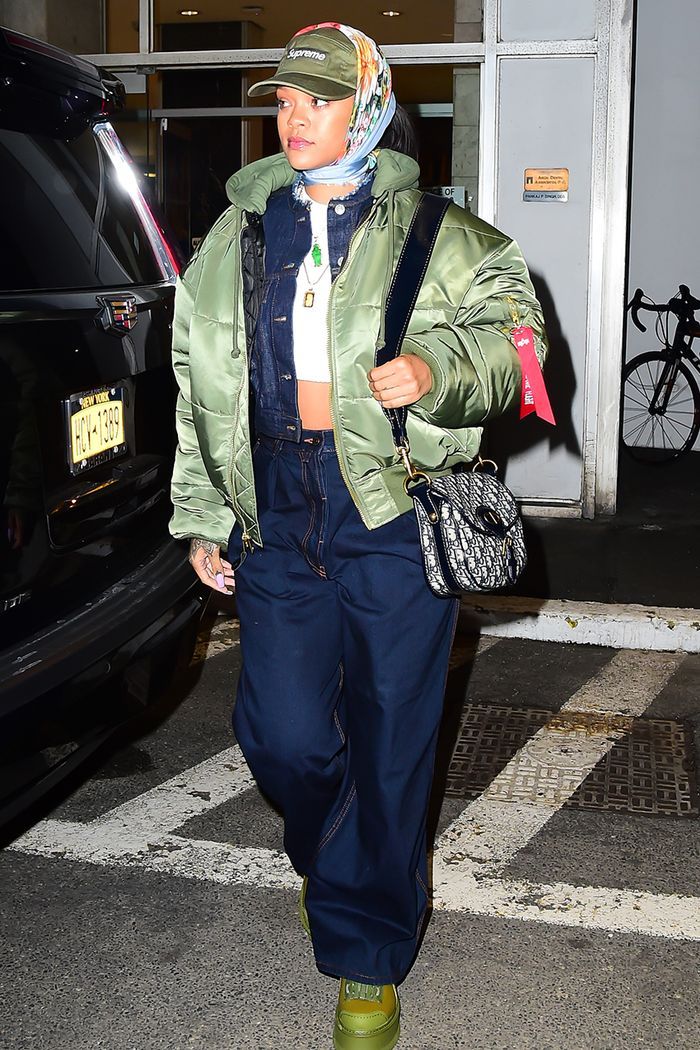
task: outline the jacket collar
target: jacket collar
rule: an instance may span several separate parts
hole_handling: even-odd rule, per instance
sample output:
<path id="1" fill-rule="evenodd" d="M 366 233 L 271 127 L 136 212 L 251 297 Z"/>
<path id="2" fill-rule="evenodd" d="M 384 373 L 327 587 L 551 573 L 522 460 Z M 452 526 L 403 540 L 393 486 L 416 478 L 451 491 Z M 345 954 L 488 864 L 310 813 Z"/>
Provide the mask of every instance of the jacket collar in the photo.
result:
<path id="1" fill-rule="evenodd" d="M 293 183 L 295 173 L 283 153 L 271 157 L 263 158 L 241 169 L 226 182 L 227 196 L 237 208 L 262 214 L 266 210 L 267 202 L 272 193 Z M 389 191 L 413 188 L 418 184 L 419 168 L 416 162 L 408 156 L 383 148 L 379 152 L 376 172 L 372 185 L 372 195 L 376 198 Z"/>

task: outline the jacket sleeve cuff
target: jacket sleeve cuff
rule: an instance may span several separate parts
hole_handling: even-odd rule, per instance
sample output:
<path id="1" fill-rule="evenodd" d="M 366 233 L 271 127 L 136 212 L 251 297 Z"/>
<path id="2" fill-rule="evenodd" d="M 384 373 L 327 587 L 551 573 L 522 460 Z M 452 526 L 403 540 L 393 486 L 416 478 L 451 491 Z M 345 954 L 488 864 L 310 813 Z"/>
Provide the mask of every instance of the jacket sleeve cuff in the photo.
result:
<path id="1" fill-rule="evenodd" d="M 405 338 L 400 349 L 402 354 L 414 354 L 426 363 L 430 369 L 432 376 L 432 384 L 431 389 L 409 408 L 413 410 L 419 410 L 419 414 L 426 417 L 431 416 L 438 408 L 444 397 L 446 386 L 446 377 L 443 371 L 438 358 L 428 347 L 413 338 Z"/>

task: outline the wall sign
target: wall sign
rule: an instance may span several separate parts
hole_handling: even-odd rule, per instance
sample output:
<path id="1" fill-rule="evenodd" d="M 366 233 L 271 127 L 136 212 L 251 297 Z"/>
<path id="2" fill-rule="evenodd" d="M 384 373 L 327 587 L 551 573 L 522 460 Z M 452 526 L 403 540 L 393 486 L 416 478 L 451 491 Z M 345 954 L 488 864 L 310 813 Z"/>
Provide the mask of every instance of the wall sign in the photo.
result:
<path id="1" fill-rule="evenodd" d="M 569 178 L 569 168 L 531 168 L 524 171 L 524 184 L 523 201 L 529 201 L 542 202 L 547 201 L 568 202 Z"/>
<path id="2" fill-rule="evenodd" d="M 461 186 L 435 186 L 424 188 L 426 191 L 441 196 L 446 197 L 453 201 L 461 207 L 465 208 L 465 187 Z"/>

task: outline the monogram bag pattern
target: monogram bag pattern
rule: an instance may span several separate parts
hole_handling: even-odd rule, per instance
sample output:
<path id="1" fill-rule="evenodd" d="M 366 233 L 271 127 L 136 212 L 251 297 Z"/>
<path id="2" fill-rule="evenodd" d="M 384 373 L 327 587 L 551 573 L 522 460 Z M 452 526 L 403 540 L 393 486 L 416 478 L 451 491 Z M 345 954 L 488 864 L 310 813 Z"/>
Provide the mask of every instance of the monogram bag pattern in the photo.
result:
<path id="1" fill-rule="evenodd" d="M 525 567 L 527 559 L 522 523 L 513 494 L 493 474 L 477 470 L 416 482 L 411 488 L 419 528 L 427 581 L 431 590 L 438 596 L 449 597 L 463 592 L 488 591 L 513 585 Z"/>

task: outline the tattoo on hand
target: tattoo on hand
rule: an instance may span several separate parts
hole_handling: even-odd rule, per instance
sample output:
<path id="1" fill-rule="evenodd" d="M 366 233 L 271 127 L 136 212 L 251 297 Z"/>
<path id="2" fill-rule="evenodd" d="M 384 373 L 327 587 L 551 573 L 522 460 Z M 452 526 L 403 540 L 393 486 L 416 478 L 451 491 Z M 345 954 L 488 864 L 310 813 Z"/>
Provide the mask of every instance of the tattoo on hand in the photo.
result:
<path id="1" fill-rule="evenodd" d="M 202 549 L 210 556 L 215 552 L 218 546 L 215 542 L 199 538 L 191 538 L 189 557 L 191 561 L 193 559 L 198 549 Z"/>

